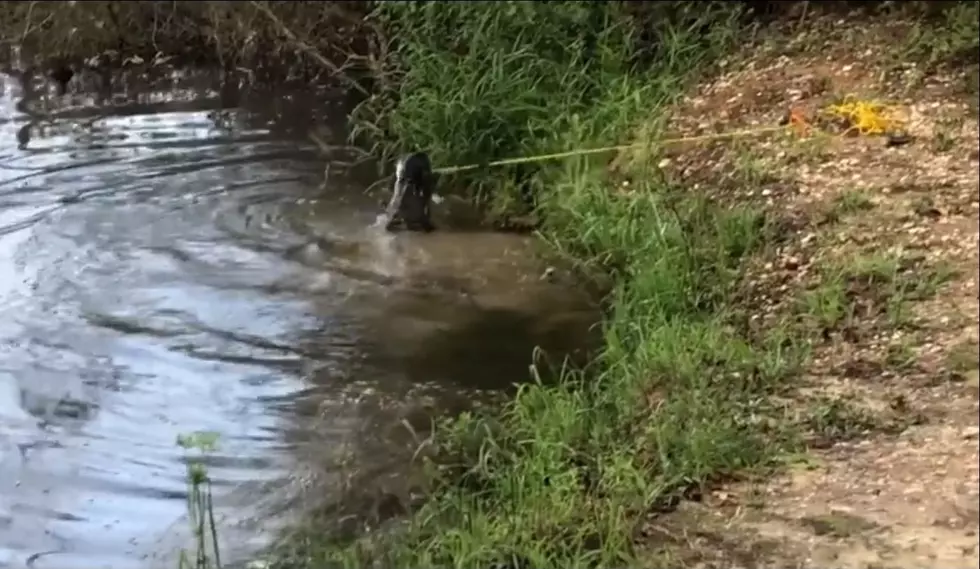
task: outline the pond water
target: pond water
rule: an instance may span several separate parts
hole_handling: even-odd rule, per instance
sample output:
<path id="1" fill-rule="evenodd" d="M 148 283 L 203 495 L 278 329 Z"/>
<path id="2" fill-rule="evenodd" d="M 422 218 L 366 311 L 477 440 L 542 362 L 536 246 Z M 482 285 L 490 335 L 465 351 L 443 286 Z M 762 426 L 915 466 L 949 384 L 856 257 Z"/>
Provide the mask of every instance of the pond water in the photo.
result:
<path id="1" fill-rule="evenodd" d="M 177 551 L 192 546 L 186 526 L 186 451 L 175 444 L 179 435 L 201 430 L 219 433 L 218 449 L 204 459 L 213 478 L 225 561 L 246 559 L 300 513 L 339 490 L 350 456 L 373 469 L 397 469 L 400 455 L 390 451 L 393 429 L 412 407 L 462 405 L 526 379 L 534 345 L 558 355 L 581 349 L 595 315 L 584 292 L 542 280 L 527 237 L 446 229 L 429 235 L 387 234 L 373 227 L 380 197 L 367 195 L 364 176 L 333 172 L 322 186 L 324 160 L 304 138 L 311 121 L 333 116 L 334 139 L 343 138 L 343 103 L 311 105 L 306 94 L 252 95 L 215 84 L 212 74 L 186 73 L 151 82 L 133 79 L 89 88 L 79 77 L 66 95 L 58 95 L 43 77 L 0 76 L 0 567 L 113 568 L 176 567 Z"/>

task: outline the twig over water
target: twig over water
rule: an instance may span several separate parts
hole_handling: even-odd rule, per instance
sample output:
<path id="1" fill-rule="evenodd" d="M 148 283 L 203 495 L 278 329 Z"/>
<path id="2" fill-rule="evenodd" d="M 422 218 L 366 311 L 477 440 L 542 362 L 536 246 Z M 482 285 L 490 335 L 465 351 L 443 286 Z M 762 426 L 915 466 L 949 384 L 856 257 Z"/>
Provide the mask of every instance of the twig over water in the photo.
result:
<path id="1" fill-rule="evenodd" d="M 249 0 L 251 4 L 268 17 L 295 46 L 318 62 L 322 66 L 331 71 L 338 77 L 342 79 L 358 92 L 365 96 L 369 95 L 369 91 L 355 81 L 351 79 L 336 65 L 325 57 L 315 48 L 297 37 L 272 11 L 265 3 L 254 0 Z"/>

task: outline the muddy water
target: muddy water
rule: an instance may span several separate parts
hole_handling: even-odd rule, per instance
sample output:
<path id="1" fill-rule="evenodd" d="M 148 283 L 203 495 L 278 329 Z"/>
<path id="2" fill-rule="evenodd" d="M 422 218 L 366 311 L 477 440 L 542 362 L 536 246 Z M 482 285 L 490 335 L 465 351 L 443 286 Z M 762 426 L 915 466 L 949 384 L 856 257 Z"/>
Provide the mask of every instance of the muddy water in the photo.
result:
<path id="1" fill-rule="evenodd" d="M 91 96 L 77 88 L 61 97 L 39 79 L 27 85 L 3 75 L 0 102 L 0 567 L 114 568 L 176 567 L 176 551 L 191 545 L 186 528 L 185 452 L 174 443 L 180 434 L 203 430 L 220 433 L 219 449 L 206 458 L 215 486 L 225 560 L 246 559 L 296 514 L 341 486 L 343 456 L 383 470 L 395 455 L 384 449 L 404 407 L 466 402 L 526 378 L 531 348 L 539 344 L 557 354 L 582 346 L 584 330 L 595 316 L 578 293 L 538 279 L 541 268 L 528 261 L 528 242 L 520 237 L 448 230 L 432 235 L 386 235 L 371 227 L 378 210 L 377 197 L 366 196 L 353 176 L 333 175 L 321 190 L 322 160 L 294 134 L 310 121 L 278 112 L 298 107 L 288 95 L 250 99 L 188 76 L 156 88 L 123 85 Z"/>

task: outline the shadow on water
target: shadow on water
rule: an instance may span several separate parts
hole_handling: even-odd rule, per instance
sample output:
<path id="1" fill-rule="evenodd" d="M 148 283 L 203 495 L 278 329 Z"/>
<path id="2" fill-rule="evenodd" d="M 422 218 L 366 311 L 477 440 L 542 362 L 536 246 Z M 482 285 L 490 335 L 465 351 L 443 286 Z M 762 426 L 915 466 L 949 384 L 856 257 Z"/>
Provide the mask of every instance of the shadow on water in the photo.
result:
<path id="1" fill-rule="evenodd" d="M 343 104 L 302 93 L 256 94 L 218 85 L 210 74 L 175 73 L 151 83 L 135 75 L 108 85 L 104 77 L 76 77 L 68 94 L 60 95 L 40 77 L 0 75 L 0 567 L 174 567 L 178 548 L 186 547 L 184 455 L 174 442 L 179 434 L 202 430 L 220 432 L 219 450 L 206 459 L 214 485 L 226 560 L 246 558 L 299 511 L 345 488 L 341 465 L 354 456 L 363 471 L 394 474 L 404 465 L 391 448 L 406 442 L 393 426 L 420 410 L 455 411 L 526 378 L 533 346 L 561 355 L 583 348 L 594 313 L 582 293 L 540 280 L 525 238 L 510 235 L 442 232 L 429 235 L 387 235 L 373 227 L 379 200 L 365 194 L 355 175 L 340 173 L 320 192 L 322 161 L 304 140 L 309 123 L 334 116 L 333 141 L 343 136 Z"/>

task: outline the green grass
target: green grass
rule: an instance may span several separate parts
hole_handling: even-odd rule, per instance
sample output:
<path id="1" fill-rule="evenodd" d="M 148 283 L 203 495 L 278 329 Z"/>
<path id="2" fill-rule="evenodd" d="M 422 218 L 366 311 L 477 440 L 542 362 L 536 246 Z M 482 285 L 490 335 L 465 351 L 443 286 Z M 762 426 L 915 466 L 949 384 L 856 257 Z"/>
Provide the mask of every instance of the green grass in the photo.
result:
<path id="1" fill-rule="evenodd" d="M 424 149 L 438 166 L 480 164 L 502 158 L 537 155 L 621 143 L 635 129 L 656 119 L 660 108 L 678 93 L 692 65 L 712 58 L 734 39 L 738 11 L 722 3 L 708 2 L 694 8 L 677 1 L 637 7 L 622 3 L 559 2 L 555 3 L 477 1 L 465 3 L 381 3 L 372 17 L 395 38 L 377 84 L 383 87 L 354 111 L 354 139 L 374 142 L 376 155 L 388 157 L 412 149 Z M 504 169 L 484 170 L 443 181 L 443 189 L 462 189 L 468 195 L 494 204 L 513 203 L 515 172 Z M 540 190 L 544 180 L 536 176 L 528 182 Z M 546 171 L 563 165 L 549 162 L 541 165 Z M 651 66 L 642 60 L 652 55 L 659 59 Z"/>
<path id="2" fill-rule="evenodd" d="M 829 332 L 858 325 L 869 327 L 880 321 L 895 327 L 908 327 L 914 325 L 909 303 L 934 297 L 941 286 L 954 276 L 953 269 L 943 264 L 930 266 L 913 257 L 892 253 L 857 254 L 848 259 L 822 267 L 820 280 L 801 295 L 798 302 L 798 312 L 811 333 Z"/>
<path id="3" fill-rule="evenodd" d="M 966 377 L 971 373 L 975 374 L 980 364 L 978 356 L 978 346 L 976 340 L 967 339 L 948 348 L 946 356 L 946 366 L 949 370 L 952 377 L 961 379 Z"/>
<path id="4" fill-rule="evenodd" d="M 833 209 L 830 215 L 834 220 L 853 215 L 873 209 L 875 205 L 874 201 L 867 192 L 859 190 L 849 190 L 841 193 L 834 201 Z"/>
<path id="5" fill-rule="evenodd" d="M 808 413 L 803 422 L 805 427 L 809 434 L 821 440 L 834 442 L 855 439 L 882 428 L 882 419 L 875 416 L 873 412 L 848 399 L 841 397 L 832 398 L 828 397 L 822 397 L 812 402 Z"/>
<path id="6" fill-rule="evenodd" d="M 976 63 L 977 51 L 980 47 L 980 2 L 975 1 L 947 2 L 945 6 L 930 6 L 931 2 L 909 3 L 922 6 L 917 8 L 924 11 L 938 11 L 931 20 L 915 19 L 906 37 L 903 52 L 903 59 L 921 62 L 927 71 L 939 64 Z"/>

